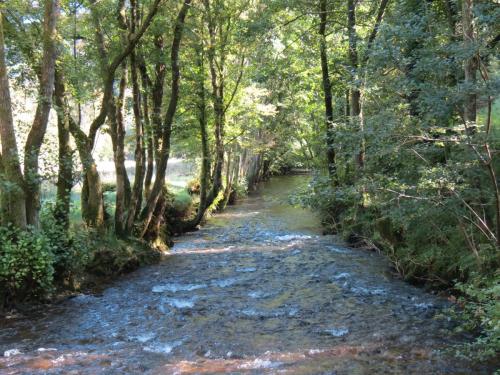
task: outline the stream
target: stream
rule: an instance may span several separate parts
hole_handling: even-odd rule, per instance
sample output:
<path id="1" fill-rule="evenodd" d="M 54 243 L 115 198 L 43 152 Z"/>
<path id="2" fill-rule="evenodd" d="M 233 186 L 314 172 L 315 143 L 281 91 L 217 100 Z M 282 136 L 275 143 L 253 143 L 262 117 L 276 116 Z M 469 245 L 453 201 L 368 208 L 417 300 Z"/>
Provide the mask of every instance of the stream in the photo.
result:
<path id="1" fill-rule="evenodd" d="M 387 260 L 378 253 L 347 248 L 333 236 L 322 236 L 319 221 L 310 211 L 287 205 L 287 197 L 297 187 L 307 183 L 308 176 L 277 177 L 261 185 L 259 192 L 211 218 L 201 230 L 178 237 L 170 255 L 162 262 L 123 276 L 97 295 L 80 295 L 55 305 L 41 307 L 29 314 L 17 314 L 0 319 L 0 374 L 216 374 L 220 373 L 273 374 L 491 374 L 491 369 L 454 358 L 446 349 L 466 338 L 453 335 L 453 322 L 442 311 L 450 306 L 447 300 L 430 294 L 395 277 Z"/>

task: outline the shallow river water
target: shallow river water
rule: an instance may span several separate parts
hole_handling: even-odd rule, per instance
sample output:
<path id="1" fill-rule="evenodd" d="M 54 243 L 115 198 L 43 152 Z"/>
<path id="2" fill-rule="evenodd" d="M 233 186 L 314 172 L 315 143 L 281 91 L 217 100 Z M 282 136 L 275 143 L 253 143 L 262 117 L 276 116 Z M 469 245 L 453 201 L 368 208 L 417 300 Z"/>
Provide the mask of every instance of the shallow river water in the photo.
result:
<path id="1" fill-rule="evenodd" d="M 461 340 L 452 334 L 453 323 L 438 313 L 448 307 L 448 302 L 393 277 L 388 262 L 377 253 L 347 248 L 336 241 L 335 236 L 322 236 L 319 223 L 311 212 L 286 205 L 287 195 L 296 187 L 307 182 L 307 176 L 280 177 L 262 185 L 258 193 L 213 218 L 199 231 L 178 238 L 171 254 L 160 264 L 143 268 L 119 279 L 98 295 L 81 295 L 50 307 L 44 307 L 26 316 L 14 315 L 0 320 L 0 374 L 198 374 L 237 373 L 271 374 L 489 374 L 492 370 L 451 357 L 445 350 Z"/>

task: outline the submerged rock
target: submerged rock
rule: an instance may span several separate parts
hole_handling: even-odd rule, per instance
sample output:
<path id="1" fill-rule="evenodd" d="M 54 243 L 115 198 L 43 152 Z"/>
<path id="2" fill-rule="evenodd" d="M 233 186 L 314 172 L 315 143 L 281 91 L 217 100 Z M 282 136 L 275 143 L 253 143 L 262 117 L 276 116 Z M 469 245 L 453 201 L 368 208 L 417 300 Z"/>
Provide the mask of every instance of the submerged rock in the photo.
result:
<path id="1" fill-rule="evenodd" d="M 349 332 L 350 331 L 346 328 L 342 328 L 332 328 L 325 330 L 325 332 L 332 336 L 337 337 L 341 337 L 346 336 Z"/>
<path id="2" fill-rule="evenodd" d="M 6 357 L 11 357 L 13 356 L 22 354 L 23 353 L 19 350 L 21 349 L 14 348 L 16 349 L 12 349 L 4 351 L 3 356 Z"/>

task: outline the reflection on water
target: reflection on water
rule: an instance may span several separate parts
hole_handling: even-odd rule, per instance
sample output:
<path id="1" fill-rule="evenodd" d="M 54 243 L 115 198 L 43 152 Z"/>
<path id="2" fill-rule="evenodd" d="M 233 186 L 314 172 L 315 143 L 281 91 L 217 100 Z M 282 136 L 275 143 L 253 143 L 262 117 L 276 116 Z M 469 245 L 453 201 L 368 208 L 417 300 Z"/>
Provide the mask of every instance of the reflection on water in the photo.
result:
<path id="1" fill-rule="evenodd" d="M 437 315 L 447 302 L 391 277 L 387 262 L 377 254 L 349 249 L 337 244 L 333 236 L 322 236 L 318 220 L 309 211 L 285 205 L 287 196 L 296 186 L 307 182 L 306 176 L 275 179 L 263 185 L 259 193 L 214 218 L 200 231 L 180 237 L 170 256 L 161 264 L 144 268 L 117 281 L 98 296 L 83 295 L 49 308 L 41 308 L 29 316 L 10 316 L 0 322 L 0 373 L 4 374 L 196 374 L 200 373 L 371 374 L 490 374 L 492 370 L 449 357 L 442 351 L 461 339 L 452 335 L 453 323 Z"/>

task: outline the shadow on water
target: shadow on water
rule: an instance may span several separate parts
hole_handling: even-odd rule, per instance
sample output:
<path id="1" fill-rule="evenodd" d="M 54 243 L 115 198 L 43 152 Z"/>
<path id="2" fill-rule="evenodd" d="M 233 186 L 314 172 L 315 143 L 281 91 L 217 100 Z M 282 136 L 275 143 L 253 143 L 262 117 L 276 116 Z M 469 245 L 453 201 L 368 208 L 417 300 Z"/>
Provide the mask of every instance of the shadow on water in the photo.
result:
<path id="1" fill-rule="evenodd" d="M 180 237 L 170 256 L 161 264 L 143 268 L 117 281 L 100 295 L 82 295 L 28 316 L 12 316 L 0 322 L 0 374 L 124 374 L 137 373 L 160 374 L 238 373 L 333 374 L 489 374 L 492 370 L 450 357 L 445 350 L 464 339 L 452 335 L 453 323 L 439 314 L 447 306 L 447 302 L 390 276 L 388 263 L 378 254 L 349 249 L 338 244 L 333 236 L 322 236 L 318 219 L 309 211 L 287 205 L 287 197 L 296 187 L 307 183 L 307 176 L 280 177 L 262 185 L 257 193 L 209 220 L 208 224 L 199 231 Z"/>

